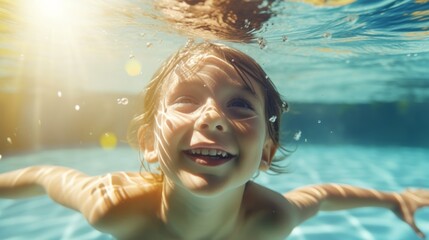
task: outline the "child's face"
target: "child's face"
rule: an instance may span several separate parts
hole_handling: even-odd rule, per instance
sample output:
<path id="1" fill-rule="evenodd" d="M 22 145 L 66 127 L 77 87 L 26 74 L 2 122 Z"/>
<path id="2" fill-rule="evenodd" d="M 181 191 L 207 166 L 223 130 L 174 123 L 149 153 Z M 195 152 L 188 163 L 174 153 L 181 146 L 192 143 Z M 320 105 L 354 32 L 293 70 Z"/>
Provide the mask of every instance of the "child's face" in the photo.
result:
<path id="1" fill-rule="evenodd" d="M 161 168 L 167 180 L 196 193 L 205 194 L 212 194 L 218 192 L 222 189 L 232 189 L 246 183 L 255 173 L 259 167 L 263 158 L 271 158 L 271 153 L 275 150 L 267 132 L 264 107 L 264 94 L 257 83 L 253 81 L 254 93 L 245 85 L 233 67 L 217 57 L 212 56 L 205 59 L 202 65 L 193 76 L 183 79 L 173 72 L 164 84 L 164 97 L 161 101 L 156 119 L 154 151 L 158 154 Z"/>

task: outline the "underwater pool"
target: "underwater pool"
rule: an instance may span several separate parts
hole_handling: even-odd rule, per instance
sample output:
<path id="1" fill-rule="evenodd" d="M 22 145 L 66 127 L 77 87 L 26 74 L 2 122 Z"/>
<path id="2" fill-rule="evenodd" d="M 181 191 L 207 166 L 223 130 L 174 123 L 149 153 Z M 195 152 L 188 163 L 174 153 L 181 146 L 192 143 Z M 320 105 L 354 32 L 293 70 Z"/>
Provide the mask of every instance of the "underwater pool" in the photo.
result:
<path id="1" fill-rule="evenodd" d="M 284 140 L 300 147 L 290 158 L 292 173 L 279 176 L 261 175 L 255 180 L 280 192 L 308 184 L 327 182 L 345 183 L 385 190 L 399 191 L 409 186 L 429 188 L 429 126 L 429 0 L 285 0 L 255 0 L 249 1 L 227 0 L 210 1 L 198 0 L 113 0 L 109 1 L 63 0 L 0 0 L 0 172 L 36 164 L 53 164 L 73 167 L 90 174 L 100 174 L 111 171 L 139 170 L 138 154 L 123 145 L 128 123 L 135 112 L 136 97 L 162 62 L 190 39 L 198 41 L 210 40 L 238 48 L 259 62 L 292 107 L 282 122 Z M 21 201 L 0 200 L 0 239 L 110 239 L 110 237 L 92 229 L 79 214 L 55 204 L 45 196 Z M 371 208 L 322 214 L 295 229 L 289 239 L 297 240 L 320 239 L 375 239 L 418 239 L 413 232 L 390 212 Z M 429 209 L 417 213 L 418 226 L 429 235 Z M 105 135 L 108 147 L 122 146 L 111 150 L 102 150 Z M 302 133 L 301 140 L 294 142 L 292 135 Z"/>
<path id="2" fill-rule="evenodd" d="M 327 182 L 335 182 L 375 188 L 388 191 L 400 191 L 409 186 L 429 188 L 429 181 L 427 181 L 427 169 L 429 169 L 429 149 L 400 147 L 364 147 L 353 145 L 326 146 L 302 144 L 289 160 L 291 173 L 277 176 L 262 174 L 255 180 L 277 191 L 284 192 L 303 185 Z M 0 239 L 104 239 L 112 239 L 109 235 L 103 234 L 91 228 L 80 214 L 55 204 L 48 197 L 38 197 L 33 199 L 23 200 L 0 200 Z M 318 240 L 322 239 L 339 240 L 418 239 L 410 228 L 395 217 L 391 212 L 374 208 L 363 208 L 330 213 L 323 212 L 296 228 L 288 239 L 297 240 Z M 97 148 L 52 150 L 14 156 L 4 158 L 0 163 L 0 171 L 2 172 L 30 165 L 41 164 L 53 164 L 73 167 L 89 174 L 100 174 L 112 171 L 135 171 L 139 169 L 138 153 L 126 147 L 108 151 Z M 418 211 L 416 217 L 419 226 L 425 233 L 429 234 L 429 208 Z"/>

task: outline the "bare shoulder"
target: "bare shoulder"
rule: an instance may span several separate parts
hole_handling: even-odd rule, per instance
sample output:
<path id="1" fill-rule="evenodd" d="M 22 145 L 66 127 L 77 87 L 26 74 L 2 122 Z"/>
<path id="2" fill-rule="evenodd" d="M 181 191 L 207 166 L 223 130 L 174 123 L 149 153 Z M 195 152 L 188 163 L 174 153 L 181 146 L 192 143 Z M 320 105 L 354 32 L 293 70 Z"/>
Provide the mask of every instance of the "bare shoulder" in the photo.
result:
<path id="1" fill-rule="evenodd" d="M 84 188 L 89 198 L 87 201 L 92 203 L 87 205 L 82 211 L 92 225 L 99 230 L 105 232 L 112 234 L 117 237 L 123 236 L 150 225 L 154 220 L 158 210 L 160 209 L 159 205 L 161 196 L 161 183 L 149 175 L 143 176 L 139 173 L 118 172 L 92 178 Z"/>
<path id="2" fill-rule="evenodd" d="M 283 195 L 275 191 L 253 182 L 249 182 L 246 187 L 245 200 L 247 210 L 250 215 L 257 216 L 259 227 L 263 227 L 271 237 L 271 239 L 283 239 L 288 236 L 295 226 L 293 217 L 291 214 L 291 205 Z"/>

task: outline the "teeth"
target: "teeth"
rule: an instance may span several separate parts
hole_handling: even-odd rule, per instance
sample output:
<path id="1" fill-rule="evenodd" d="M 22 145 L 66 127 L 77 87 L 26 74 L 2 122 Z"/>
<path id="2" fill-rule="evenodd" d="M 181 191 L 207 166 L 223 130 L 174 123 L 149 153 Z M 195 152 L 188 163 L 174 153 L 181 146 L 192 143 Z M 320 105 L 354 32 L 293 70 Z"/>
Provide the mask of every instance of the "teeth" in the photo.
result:
<path id="1" fill-rule="evenodd" d="M 192 149 L 189 151 L 193 154 L 198 155 L 218 156 L 226 157 L 229 154 L 226 152 L 221 150 L 211 149 Z"/>

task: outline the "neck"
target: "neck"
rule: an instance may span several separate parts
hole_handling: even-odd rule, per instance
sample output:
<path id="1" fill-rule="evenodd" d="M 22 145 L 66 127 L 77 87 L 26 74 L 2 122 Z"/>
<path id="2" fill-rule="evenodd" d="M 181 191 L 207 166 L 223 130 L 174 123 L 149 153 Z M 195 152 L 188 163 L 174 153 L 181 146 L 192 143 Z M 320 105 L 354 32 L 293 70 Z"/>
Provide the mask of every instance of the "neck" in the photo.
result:
<path id="1" fill-rule="evenodd" d="M 213 196 L 199 196 L 192 193 L 188 190 L 173 184 L 168 179 L 164 179 L 162 198 L 162 205 L 161 216 L 168 230 L 176 237 L 186 239 L 222 238 L 233 231 L 237 222 L 240 212 L 245 185 L 238 187 L 240 188 L 230 190 L 224 193 Z"/>

